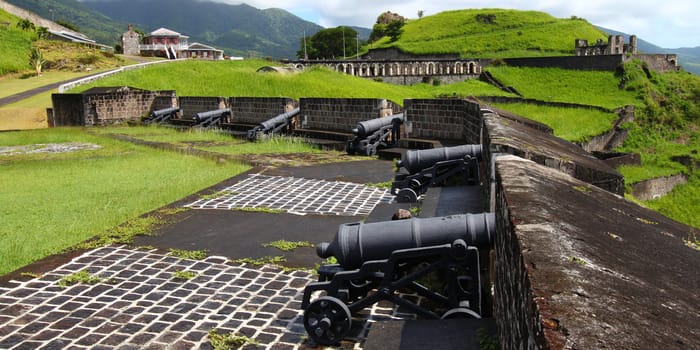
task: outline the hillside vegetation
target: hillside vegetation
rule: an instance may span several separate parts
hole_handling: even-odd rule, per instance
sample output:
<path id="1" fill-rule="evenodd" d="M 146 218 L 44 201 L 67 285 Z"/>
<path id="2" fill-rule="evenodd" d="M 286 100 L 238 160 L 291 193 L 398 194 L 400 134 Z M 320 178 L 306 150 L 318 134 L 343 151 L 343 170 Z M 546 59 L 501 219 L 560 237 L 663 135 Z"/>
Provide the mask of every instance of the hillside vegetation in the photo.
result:
<path id="1" fill-rule="evenodd" d="M 23 30 L 16 26 L 20 19 L 0 9 L 0 23 L 5 23 L 0 25 L 0 61 L 0 76 L 13 72 L 17 72 L 29 68 L 29 56 L 32 42 L 36 37 L 35 31 Z"/>
<path id="2" fill-rule="evenodd" d="M 396 47 L 408 53 L 421 54 L 435 54 L 458 53 L 465 58 L 493 58 L 572 55 L 574 51 L 575 39 L 586 39 L 593 42 L 598 39 L 608 40 L 606 34 L 583 19 L 573 17 L 569 19 L 559 19 L 543 12 L 496 9 L 469 9 L 465 10 L 447 11 L 407 22 L 403 28 L 403 33 L 397 41 L 391 43 L 387 37 L 372 45 L 375 47 Z"/>

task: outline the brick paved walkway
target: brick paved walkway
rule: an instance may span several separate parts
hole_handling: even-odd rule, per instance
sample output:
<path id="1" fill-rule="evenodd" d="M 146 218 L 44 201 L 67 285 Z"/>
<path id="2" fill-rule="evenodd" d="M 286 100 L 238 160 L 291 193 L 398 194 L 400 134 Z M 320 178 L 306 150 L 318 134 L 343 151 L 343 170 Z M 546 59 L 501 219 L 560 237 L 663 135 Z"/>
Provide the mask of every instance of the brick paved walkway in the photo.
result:
<path id="1" fill-rule="evenodd" d="M 132 250 L 125 247 L 104 247 L 87 252 L 68 263 L 38 278 L 19 283 L 9 288 L 0 288 L 0 349 L 211 349 L 207 335 L 210 330 L 247 336 L 259 342 L 258 349 L 295 349 L 308 347 L 300 307 L 301 294 L 306 284 L 314 279 L 313 275 L 302 271 L 286 272 L 271 266 L 252 269 L 245 266 L 228 264 L 225 257 L 209 257 L 201 261 L 182 259 L 149 251 Z M 360 348 L 372 321 L 409 315 L 398 315 L 393 308 L 376 305 L 353 322 L 354 339 L 343 344 L 345 348 Z M 86 271 L 107 281 L 95 284 L 78 284 L 62 288 L 58 284 L 64 277 L 80 271 Z M 190 271 L 197 274 L 192 280 L 177 280 L 173 278 L 174 271 Z"/>
<path id="2" fill-rule="evenodd" d="M 269 208 L 295 214 L 344 215 L 350 216 L 359 215 L 369 215 L 376 205 L 381 202 L 391 202 L 393 197 L 388 190 L 346 182 L 318 180 L 290 177 L 270 176 L 255 174 L 221 191 L 220 196 L 213 198 L 202 198 L 186 206 L 196 209 L 224 209 L 228 210 L 236 208 Z"/>

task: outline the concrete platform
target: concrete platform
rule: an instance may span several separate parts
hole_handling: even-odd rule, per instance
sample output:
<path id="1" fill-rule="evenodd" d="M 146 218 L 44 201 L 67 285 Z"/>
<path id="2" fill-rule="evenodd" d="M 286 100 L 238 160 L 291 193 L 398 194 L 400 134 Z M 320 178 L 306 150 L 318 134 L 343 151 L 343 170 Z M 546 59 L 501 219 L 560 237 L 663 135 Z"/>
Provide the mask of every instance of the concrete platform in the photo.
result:
<path id="1" fill-rule="evenodd" d="M 495 341 L 496 325 L 494 319 L 452 319 L 450 320 L 416 320 L 384 321 L 373 324 L 364 345 L 364 350 L 421 350 L 425 349 L 454 350 L 468 350 L 481 349 L 480 344 L 491 341 L 495 348 Z"/>

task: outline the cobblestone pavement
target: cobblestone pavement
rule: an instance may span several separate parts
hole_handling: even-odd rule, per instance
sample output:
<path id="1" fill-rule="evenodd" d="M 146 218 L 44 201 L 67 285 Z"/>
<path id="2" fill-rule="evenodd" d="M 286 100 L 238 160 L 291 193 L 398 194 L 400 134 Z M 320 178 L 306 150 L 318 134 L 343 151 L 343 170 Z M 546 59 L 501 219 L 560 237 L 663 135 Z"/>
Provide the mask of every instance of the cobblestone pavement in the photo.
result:
<path id="1" fill-rule="evenodd" d="M 232 265 L 223 257 L 209 257 L 200 261 L 183 259 L 150 251 L 136 250 L 121 246 L 100 248 L 84 253 L 66 264 L 44 275 L 0 290 L 0 349 L 211 349 L 207 333 L 215 328 L 220 334 L 244 335 L 256 341 L 259 345 L 248 345 L 243 348 L 264 349 L 298 349 L 313 346 L 307 338 L 303 326 L 300 305 L 303 289 L 315 276 L 303 271 L 286 272 L 274 266 L 250 268 L 244 265 Z M 399 314 L 391 307 L 376 305 L 353 321 L 352 339 L 342 343 L 341 347 L 359 349 L 371 323 L 377 320 L 411 317 Z M 104 279 L 96 284 L 80 283 L 65 287 L 59 285 L 63 278 L 82 271 Z M 192 272 L 196 276 L 189 280 L 179 280 L 174 277 L 177 271 Z"/>
<path id="2" fill-rule="evenodd" d="M 330 181 L 254 174 L 239 182 L 221 191 L 216 198 L 202 198 L 186 206 L 196 209 L 224 209 L 228 210 L 236 208 L 267 208 L 297 214 L 341 215 L 353 216 L 358 215 L 369 215 L 376 205 L 381 202 L 391 202 L 394 198 L 387 190 L 348 182 Z"/>

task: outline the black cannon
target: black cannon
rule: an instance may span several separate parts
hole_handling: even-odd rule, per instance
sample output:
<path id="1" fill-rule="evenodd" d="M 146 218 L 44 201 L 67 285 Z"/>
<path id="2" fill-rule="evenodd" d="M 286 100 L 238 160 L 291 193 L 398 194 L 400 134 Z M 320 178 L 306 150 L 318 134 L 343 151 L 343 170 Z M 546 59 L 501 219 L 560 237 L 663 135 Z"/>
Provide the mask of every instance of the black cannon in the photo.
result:
<path id="1" fill-rule="evenodd" d="M 318 269 L 319 280 L 306 285 L 301 306 L 304 311 L 304 326 L 310 337 L 318 344 L 329 345 L 338 342 L 347 335 L 350 329 L 352 314 L 384 299 L 414 312 L 421 317 L 431 319 L 465 317 L 482 318 L 482 290 L 488 289 L 488 283 L 481 283 L 488 278 L 488 271 L 482 270 L 482 258 L 486 258 L 493 245 L 495 230 L 495 215 L 491 213 L 482 213 L 371 223 L 341 224 L 333 242 L 318 244 L 317 253 L 322 258 L 335 257 L 339 263 L 323 265 Z M 405 293 L 415 293 L 431 302 L 419 304 L 405 297 Z M 312 295 L 322 295 L 311 302 Z"/>
<path id="2" fill-rule="evenodd" d="M 176 118 L 181 110 L 179 107 L 171 107 L 173 108 L 168 108 L 157 110 L 152 111 L 143 121 L 144 124 L 150 124 L 154 123 L 159 124 L 168 122 L 172 118 Z"/>
<path id="3" fill-rule="evenodd" d="M 247 135 L 248 140 L 255 141 L 260 135 L 265 134 L 273 134 L 277 133 L 281 130 L 288 126 L 293 118 L 299 113 L 300 109 L 298 107 L 290 111 L 276 116 L 261 123 L 257 126 L 252 129 L 248 130 Z"/>
<path id="4" fill-rule="evenodd" d="M 429 187 L 447 184 L 447 180 L 453 178 L 457 175 L 461 175 L 464 184 L 479 184 L 479 169 L 478 162 L 482 160 L 482 147 L 479 143 L 472 145 L 465 145 L 422 150 L 408 150 L 397 164 L 400 169 L 392 183 L 391 194 L 397 196 L 397 201 L 415 202 L 421 194 L 425 193 Z"/>
<path id="5" fill-rule="evenodd" d="M 379 147 L 385 147 L 397 143 L 400 137 L 400 127 L 405 119 L 403 113 L 393 115 L 359 122 L 352 131 L 355 137 L 347 143 L 346 150 L 348 154 L 356 154 L 375 155 Z M 388 140 L 391 135 L 391 141 Z"/>
<path id="6" fill-rule="evenodd" d="M 193 115 L 192 119 L 195 127 L 206 128 L 216 127 L 220 126 L 223 120 L 222 119 L 229 117 L 231 114 L 231 109 L 227 108 L 197 113 Z"/>

